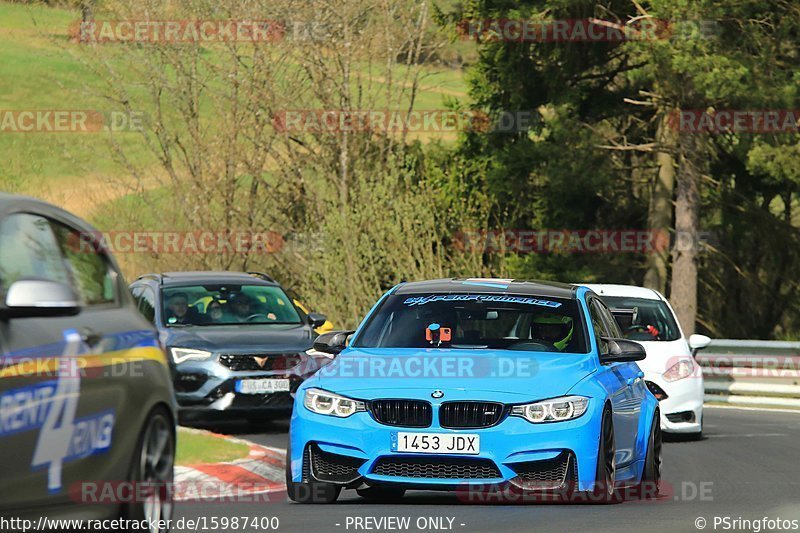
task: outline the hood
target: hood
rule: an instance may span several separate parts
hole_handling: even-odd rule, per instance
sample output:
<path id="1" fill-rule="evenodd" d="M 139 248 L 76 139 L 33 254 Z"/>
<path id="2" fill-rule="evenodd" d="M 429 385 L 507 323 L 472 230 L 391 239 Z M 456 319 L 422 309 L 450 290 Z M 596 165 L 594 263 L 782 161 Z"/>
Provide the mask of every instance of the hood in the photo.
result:
<path id="1" fill-rule="evenodd" d="M 164 345 L 170 347 L 181 347 L 201 349 L 214 352 L 222 351 L 231 352 L 243 351 L 288 352 L 296 352 L 308 350 L 313 344 L 312 330 L 309 326 L 302 324 L 290 325 L 247 325 L 213 326 L 173 327 L 162 330 Z"/>
<path id="2" fill-rule="evenodd" d="M 316 374 L 313 385 L 334 392 L 353 395 L 361 399 L 389 398 L 393 397 L 429 399 L 432 390 L 443 390 L 446 399 L 480 399 L 481 393 L 491 393 L 489 399 L 515 402 L 553 397 L 565 394 L 577 383 L 596 370 L 594 355 L 500 350 L 417 349 L 381 348 L 377 349 L 349 349 L 344 351 L 329 365 Z"/>
<path id="3" fill-rule="evenodd" d="M 674 341 L 643 341 L 637 340 L 644 348 L 647 354 L 645 359 L 641 361 L 637 361 L 638 366 L 646 373 L 663 374 L 668 368 L 676 363 L 679 359 L 691 357 L 691 351 L 685 339 L 680 338 Z"/>

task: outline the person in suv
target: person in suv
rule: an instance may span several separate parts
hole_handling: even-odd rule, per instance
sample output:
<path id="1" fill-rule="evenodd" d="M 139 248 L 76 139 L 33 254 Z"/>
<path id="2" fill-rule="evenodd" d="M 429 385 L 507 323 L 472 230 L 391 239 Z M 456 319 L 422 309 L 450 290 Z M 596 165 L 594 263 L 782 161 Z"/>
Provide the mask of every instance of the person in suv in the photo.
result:
<path id="1" fill-rule="evenodd" d="M 326 322 L 326 316 L 316 313 L 305 313 L 297 308 L 278 283 L 266 274 L 233 272 L 174 272 L 142 275 L 129 287 L 141 311 L 158 329 L 169 354 L 181 423 L 211 425 L 221 420 L 240 419 L 259 421 L 291 414 L 292 394 L 302 381 L 330 361 L 328 356 L 311 350 L 316 334 L 313 329 Z"/>

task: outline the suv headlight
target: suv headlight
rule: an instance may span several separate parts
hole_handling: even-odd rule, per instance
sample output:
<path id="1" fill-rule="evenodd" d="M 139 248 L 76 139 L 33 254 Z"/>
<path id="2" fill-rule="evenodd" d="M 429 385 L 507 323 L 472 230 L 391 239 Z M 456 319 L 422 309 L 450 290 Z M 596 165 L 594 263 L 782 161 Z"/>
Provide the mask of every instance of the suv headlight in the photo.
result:
<path id="1" fill-rule="evenodd" d="M 520 416 L 532 423 L 539 423 L 563 421 L 578 418 L 586 412 L 588 404 L 588 398 L 579 396 L 565 396 L 528 404 L 512 406 L 511 416 Z"/>
<path id="2" fill-rule="evenodd" d="M 315 388 L 308 388 L 304 394 L 304 404 L 306 408 L 315 413 L 343 418 L 349 417 L 357 412 L 366 411 L 364 402 L 342 396 L 323 390 Z"/>
<path id="3" fill-rule="evenodd" d="M 176 364 L 189 360 L 205 360 L 211 357 L 212 353 L 207 351 L 195 349 L 175 347 L 171 347 L 170 351 L 173 359 Z"/>
<path id="4" fill-rule="evenodd" d="M 690 359 L 682 359 L 677 362 L 668 369 L 666 371 L 663 376 L 666 381 L 671 382 L 686 378 L 690 376 L 694 373 L 695 367 L 694 362 Z"/>

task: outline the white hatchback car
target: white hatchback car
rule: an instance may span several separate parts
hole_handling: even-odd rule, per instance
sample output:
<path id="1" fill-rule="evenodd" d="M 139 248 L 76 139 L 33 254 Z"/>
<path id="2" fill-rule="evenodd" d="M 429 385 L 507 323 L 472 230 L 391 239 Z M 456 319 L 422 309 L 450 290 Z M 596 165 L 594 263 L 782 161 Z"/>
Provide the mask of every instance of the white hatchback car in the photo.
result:
<path id="1" fill-rule="evenodd" d="M 657 291 L 637 286 L 602 284 L 584 284 L 600 296 L 612 312 L 626 337 L 642 344 L 647 352 L 646 359 L 637 363 L 645 374 L 647 386 L 660 402 L 662 431 L 698 438 L 702 437 L 703 417 L 704 383 L 701 368 L 694 358 L 697 351 L 707 347 L 711 340 L 708 336 L 694 334 L 686 339 L 668 301 Z"/>

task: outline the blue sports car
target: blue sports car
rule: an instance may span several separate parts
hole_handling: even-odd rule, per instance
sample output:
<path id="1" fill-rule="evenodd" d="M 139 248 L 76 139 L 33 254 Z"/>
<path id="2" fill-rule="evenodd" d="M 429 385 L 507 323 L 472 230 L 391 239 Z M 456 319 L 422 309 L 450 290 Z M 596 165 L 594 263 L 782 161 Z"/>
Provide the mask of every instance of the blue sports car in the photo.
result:
<path id="1" fill-rule="evenodd" d="M 523 493 L 589 497 L 596 502 L 618 502 L 622 488 L 648 486 L 647 496 L 657 495 L 661 472 L 661 439 L 657 399 L 648 391 L 636 362 L 646 356 L 640 344 L 623 338 L 615 319 L 597 295 L 583 286 L 498 279 L 475 278 L 435 280 L 400 284 L 384 294 L 356 331 L 330 332 L 318 337 L 314 350 L 336 355 L 335 361 L 304 382 L 297 391 L 291 425 L 286 476 L 289 498 L 301 503 L 329 503 L 335 501 L 343 488 L 354 488 L 365 498 L 388 499 L 400 497 L 407 489 L 450 490 L 506 487 Z"/>

